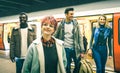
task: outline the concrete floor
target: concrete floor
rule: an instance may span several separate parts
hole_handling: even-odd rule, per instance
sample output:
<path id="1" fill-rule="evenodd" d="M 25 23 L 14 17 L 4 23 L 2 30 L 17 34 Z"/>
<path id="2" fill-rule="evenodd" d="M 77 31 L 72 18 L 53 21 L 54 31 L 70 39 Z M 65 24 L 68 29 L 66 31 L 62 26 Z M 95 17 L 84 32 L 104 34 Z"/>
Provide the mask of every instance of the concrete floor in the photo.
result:
<path id="1" fill-rule="evenodd" d="M 16 73 L 16 70 L 15 63 L 12 63 L 11 60 L 10 61 L 8 54 L 9 56 L 9 51 L 6 51 L 0 50 L 0 73 Z"/>
<path id="2" fill-rule="evenodd" d="M 16 73 L 16 68 L 15 63 L 12 63 L 9 58 L 9 50 L 5 51 L 4 50 L 0 50 L 0 73 Z M 109 59 L 107 60 L 106 69 L 106 73 L 115 73 L 114 70 L 113 59 Z M 89 56 L 88 59 L 89 60 L 91 60 L 89 61 L 93 64 L 92 65 L 94 72 L 95 73 L 96 67 L 95 68 L 95 64 L 93 60 L 93 58 L 92 60 Z M 74 68 L 74 65 L 73 66 Z"/>

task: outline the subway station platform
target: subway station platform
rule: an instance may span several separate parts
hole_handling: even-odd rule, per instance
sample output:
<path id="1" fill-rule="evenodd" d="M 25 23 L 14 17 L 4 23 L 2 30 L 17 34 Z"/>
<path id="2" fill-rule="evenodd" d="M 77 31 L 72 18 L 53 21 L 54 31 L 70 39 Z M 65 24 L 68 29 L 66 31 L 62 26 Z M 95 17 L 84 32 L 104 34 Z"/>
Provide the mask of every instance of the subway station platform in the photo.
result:
<path id="1" fill-rule="evenodd" d="M 11 62 L 11 60 L 9 58 L 9 50 L 3 51 L 5 50 L 0 50 L 0 73 L 16 73 L 16 65 L 15 67 L 16 64 Z"/>
<path id="2" fill-rule="evenodd" d="M 11 62 L 11 60 L 9 58 L 9 50 L 3 51 L 5 50 L 0 50 L 0 73 L 16 73 L 16 65 L 15 67 L 16 64 Z M 106 69 L 106 73 L 117 73 L 115 72 L 114 71 L 113 59 L 109 59 L 107 60 Z M 94 63 L 93 59 L 90 59 L 91 64 L 92 62 L 92 68 L 93 66 L 94 73 L 97 73 L 95 72 L 96 68 L 96 67 Z M 74 68 L 74 64 L 72 64 L 72 68 Z"/>

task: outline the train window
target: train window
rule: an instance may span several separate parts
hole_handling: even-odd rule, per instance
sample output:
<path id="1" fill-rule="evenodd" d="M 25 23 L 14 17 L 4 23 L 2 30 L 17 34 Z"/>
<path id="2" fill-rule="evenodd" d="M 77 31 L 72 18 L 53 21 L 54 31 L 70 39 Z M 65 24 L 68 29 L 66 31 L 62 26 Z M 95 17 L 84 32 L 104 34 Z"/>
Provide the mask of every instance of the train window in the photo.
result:
<path id="1" fill-rule="evenodd" d="M 3 29 L 2 25 L 0 25 L 0 38 L 2 38 L 2 29 Z"/>
<path id="2" fill-rule="evenodd" d="M 1 49 L 4 50 L 3 37 L 3 24 L 0 24 L 0 51 Z"/>

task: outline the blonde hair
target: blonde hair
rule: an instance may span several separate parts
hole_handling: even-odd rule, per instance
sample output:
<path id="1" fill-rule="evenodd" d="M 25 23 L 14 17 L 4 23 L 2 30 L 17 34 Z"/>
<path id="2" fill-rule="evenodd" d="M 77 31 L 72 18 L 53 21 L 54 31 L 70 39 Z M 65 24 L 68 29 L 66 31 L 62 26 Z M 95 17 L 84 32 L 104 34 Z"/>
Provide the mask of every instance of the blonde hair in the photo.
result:
<path id="1" fill-rule="evenodd" d="M 107 18 L 104 14 L 100 14 L 102 15 L 99 15 L 98 22 L 96 26 L 98 29 L 100 27 L 99 23 L 99 19 L 102 17 L 104 17 L 106 22 L 105 23 L 105 27 L 110 28 L 109 21 L 108 23 Z"/>

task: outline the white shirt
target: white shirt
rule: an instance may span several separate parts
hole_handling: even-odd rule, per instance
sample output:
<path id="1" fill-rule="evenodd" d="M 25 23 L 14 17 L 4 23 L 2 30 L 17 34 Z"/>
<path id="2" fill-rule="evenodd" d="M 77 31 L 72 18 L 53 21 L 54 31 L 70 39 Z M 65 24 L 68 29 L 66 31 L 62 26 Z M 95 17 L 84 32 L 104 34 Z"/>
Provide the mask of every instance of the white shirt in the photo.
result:
<path id="1" fill-rule="evenodd" d="M 27 50 L 27 39 L 28 35 L 27 37 L 28 32 L 28 28 L 22 28 L 21 31 L 21 57 L 25 58 L 24 57 L 26 56 Z"/>
<path id="2" fill-rule="evenodd" d="M 73 48 L 73 32 L 72 34 L 73 30 L 73 22 L 68 23 L 70 24 L 65 24 L 64 29 L 65 29 L 64 42 L 64 47 L 67 48 Z"/>

